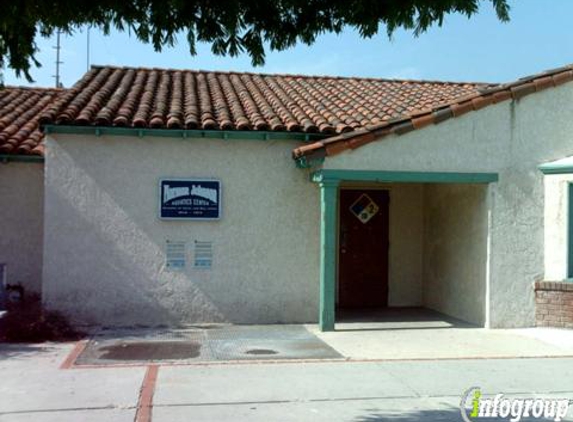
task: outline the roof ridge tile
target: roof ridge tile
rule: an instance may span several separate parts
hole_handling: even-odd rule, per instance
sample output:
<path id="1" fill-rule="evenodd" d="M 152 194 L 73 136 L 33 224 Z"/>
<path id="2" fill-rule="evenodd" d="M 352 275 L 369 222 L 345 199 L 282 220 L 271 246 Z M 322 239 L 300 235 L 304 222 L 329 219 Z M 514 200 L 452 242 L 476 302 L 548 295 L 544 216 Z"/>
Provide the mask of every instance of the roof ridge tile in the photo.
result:
<path id="1" fill-rule="evenodd" d="M 304 74 L 261 72 L 226 70 L 200 69 L 176 68 L 145 67 L 141 66 L 130 66 L 106 65 L 92 64 L 91 68 L 96 70 L 107 69 L 136 70 L 153 71 L 201 73 L 208 73 L 232 75 L 243 75 L 296 78 L 313 79 L 348 80 L 357 80 L 377 82 L 405 83 L 443 85 L 466 85 L 470 86 L 481 85 L 485 86 L 498 85 L 498 83 L 489 82 L 463 81 L 454 81 L 431 79 L 423 79 L 391 78 L 368 76 L 358 76 L 356 75 L 350 76 L 319 74 Z"/>

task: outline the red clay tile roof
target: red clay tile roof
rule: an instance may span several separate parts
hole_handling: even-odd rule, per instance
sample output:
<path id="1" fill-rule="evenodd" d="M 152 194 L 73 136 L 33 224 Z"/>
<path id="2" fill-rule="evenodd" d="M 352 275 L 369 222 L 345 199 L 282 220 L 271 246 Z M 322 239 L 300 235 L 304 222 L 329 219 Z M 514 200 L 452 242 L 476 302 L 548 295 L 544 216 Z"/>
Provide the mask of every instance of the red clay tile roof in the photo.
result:
<path id="1" fill-rule="evenodd" d="M 490 87 L 468 95 L 427 108 L 412 112 L 406 113 L 400 117 L 375 125 L 365 127 L 353 132 L 339 135 L 296 148 L 293 152 L 293 158 L 310 160 L 335 155 L 346 150 L 353 149 L 382 138 L 390 134 L 400 135 L 433 124 L 438 124 L 445 120 L 510 99 L 519 99 L 527 95 L 560 85 L 573 80 L 573 64 L 560 68 L 551 70 L 531 76 L 522 78 L 514 82 Z"/>
<path id="2" fill-rule="evenodd" d="M 386 122 L 393 118 L 438 105 L 462 96 L 476 95 L 479 89 L 486 88 L 485 84 L 432 82 L 313 76 L 273 75 L 241 73 L 131 68 L 93 67 L 85 76 L 47 108 L 41 115 L 41 124 L 85 125 L 178 129 L 283 131 L 330 134 L 339 134 Z"/>
<path id="3" fill-rule="evenodd" d="M 51 103 L 62 90 L 54 89 L 17 87 L 0 88 L 0 154 L 35 155 L 43 155 L 44 147 L 42 143 L 44 134 L 39 130 L 39 116 Z"/>

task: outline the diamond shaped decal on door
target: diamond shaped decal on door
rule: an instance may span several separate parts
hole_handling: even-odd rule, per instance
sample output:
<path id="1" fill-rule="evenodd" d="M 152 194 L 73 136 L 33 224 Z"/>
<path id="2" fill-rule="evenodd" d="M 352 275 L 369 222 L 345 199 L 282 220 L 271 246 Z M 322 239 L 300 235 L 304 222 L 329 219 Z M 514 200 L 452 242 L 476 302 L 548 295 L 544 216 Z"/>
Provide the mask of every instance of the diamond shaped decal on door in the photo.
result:
<path id="1" fill-rule="evenodd" d="M 378 213 L 379 209 L 378 205 L 366 194 L 362 194 L 350 207 L 350 211 L 364 224 L 365 224 L 370 220 Z"/>

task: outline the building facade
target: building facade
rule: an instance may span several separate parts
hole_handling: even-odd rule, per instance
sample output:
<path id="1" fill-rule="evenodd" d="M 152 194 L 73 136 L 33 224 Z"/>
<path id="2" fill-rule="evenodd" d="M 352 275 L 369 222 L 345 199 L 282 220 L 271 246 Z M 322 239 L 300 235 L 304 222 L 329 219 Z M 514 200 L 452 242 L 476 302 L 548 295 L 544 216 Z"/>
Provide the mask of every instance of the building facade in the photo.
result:
<path id="1" fill-rule="evenodd" d="M 17 215 L 30 220 L 20 209 L 44 213 L 26 240 L 37 247 L 25 256 L 41 268 L 41 280 L 29 284 L 32 291 L 40 286 L 45 306 L 63 311 L 79 324 L 122 326 L 178 325 L 202 322 L 275 323 L 318 322 L 323 330 L 333 330 L 339 309 L 424 306 L 482 327 L 524 327 L 536 325 L 535 283 L 564 282 L 571 277 L 569 195 L 573 160 L 572 123 L 573 70 L 567 67 L 508 84 L 487 86 L 366 80 L 102 68 L 95 69 L 38 115 L 44 138 L 43 190 L 38 188 L 39 164 L 12 162 L 0 167 L 4 215 Z M 217 182 L 217 218 L 163 218 L 162 181 L 191 183 Z M 33 205 L 10 193 L 15 179 L 29 184 Z M 194 204 L 200 195 L 187 194 L 178 204 Z M 10 254 L 4 251 L 0 257 L 12 267 Z M 20 230 L 15 222 L 9 224 L 13 234 Z"/>

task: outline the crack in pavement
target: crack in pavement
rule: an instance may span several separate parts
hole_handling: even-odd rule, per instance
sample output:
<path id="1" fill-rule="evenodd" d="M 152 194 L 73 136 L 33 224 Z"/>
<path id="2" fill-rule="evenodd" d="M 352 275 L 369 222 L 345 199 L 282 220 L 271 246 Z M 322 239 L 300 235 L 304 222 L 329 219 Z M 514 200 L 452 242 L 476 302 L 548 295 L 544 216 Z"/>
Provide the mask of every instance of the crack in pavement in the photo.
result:
<path id="1" fill-rule="evenodd" d="M 153 404 L 153 407 L 171 408 L 172 407 L 192 407 L 215 406 L 252 405 L 303 403 L 330 402 L 361 401 L 408 399 L 446 399 L 459 398 L 461 395 L 428 395 L 418 396 L 399 395 L 395 396 L 350 397 L 300 400 L 299 399 L 289 400 L 242 401 L 236 402 L 211 402 L 189 403 L 159 404 Z M 56 413 L 54 412 L 70 412 L 92 410 L 134 410 L 139 407 L 130 405 L 131 406 L 108 406 L 88 407 L 66 408 L 31 410 L 22 410 L 6 412 L 0 412 L 0 416 L 4 415 L 27 414 Z M 565 394 L 569 394 L 573 395 L 573 390 L 558 390 L 556 391 L 534 392 L 527 391 L 505 394 L 509 397 L 518 396 L 528 396 L 546 394 L 546 395 Z"/>
<path id="2" fill-rule="evenodd" d="M 71 412 L 95 410 L 131 410 L 136 409 L 136 406 L 115 406 L 110 405 L 110 406 L 85 407 L 69 408 L 43 409 L 20 410 L 4 412 L 0 412 L 0 416 L 6 415 L 27 414 L 55 413 L 56 412 Z"/>
<path id="3" fill-rule="evenodd" d="M 229 402 L 209 402 L 187 403 L 155 404 L 152 407 L 161 407 L 165 408 L 176 407 L 191 407 L 214 406 L 252 405 L 257 404 L 277 404 L 300 403 L 333 402 L 366 401 L 380 400 L 413 399 L 459 399 L 462 394 L 454 395 L 434 395 L 412 396 L 407 395 L 385 396 L 357 397 L 326 398 L 320 399 L 306 399 L 278 400 L 245 401 Z M 517 392 L 504 395 L 508 397 L 519 396 L 528 396 L 544 394 L 546 395 L 561 394 L 573 394 L 573 389 L 566 391 L 552 391 L 539 393 L 525 392 Z"/>

